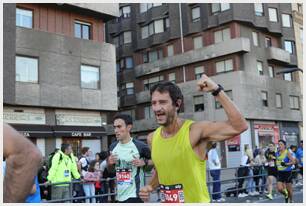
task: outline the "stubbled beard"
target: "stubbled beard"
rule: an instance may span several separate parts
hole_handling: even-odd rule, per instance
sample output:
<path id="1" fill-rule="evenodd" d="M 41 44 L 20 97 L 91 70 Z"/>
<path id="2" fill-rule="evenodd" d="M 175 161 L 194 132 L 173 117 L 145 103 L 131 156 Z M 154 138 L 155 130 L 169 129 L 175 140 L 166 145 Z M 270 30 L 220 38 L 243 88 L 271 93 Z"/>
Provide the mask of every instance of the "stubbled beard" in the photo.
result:
<path id="1" fill-rule="evenodd" d="M 169 112 L 165 112 L 166 116 L 166 122 L 164 123 L 160 123 L 159 125 L 166 127 L 172 124 L 175 118 L 175 111 L 176 113 L 175 108 L 174 110 Z"/>

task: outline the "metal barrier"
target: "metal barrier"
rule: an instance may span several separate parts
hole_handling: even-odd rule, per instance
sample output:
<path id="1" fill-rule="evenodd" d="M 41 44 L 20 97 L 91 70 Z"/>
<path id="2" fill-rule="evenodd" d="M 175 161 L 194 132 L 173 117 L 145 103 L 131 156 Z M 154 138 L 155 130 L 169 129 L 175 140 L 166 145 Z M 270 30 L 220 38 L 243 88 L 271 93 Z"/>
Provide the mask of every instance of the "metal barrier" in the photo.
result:
<path id="1" fill-rule="evenodd" d="M 262 174 L 256 175 L 246 176 L 238 177 L 238 169 L 241 168 L 245 168 L 245 166 L 239 166 L 241 167 L 222 168 L 220 170 L 220 180 L 218 181 L 211 181 L 210 171 L 211 170 L 207 169 L 207 184 L 210 196 L 211 197 L 215 194 L 220 194 L 230 192 L 236 192 L 236 197 L 238 197 L 239 190 L 244 190 L 248 187 L 246 186 L 247 187 L 238 188 L 238 181 L 241 179 L 248 181 L 248 179 L 256 177 L 263 178 L 263 177 L 267 178 L 268 176 L 267 171 L 266 169 L 266 174 Z M 216 192 L 214 193 L 210 190 L 212 189 L 211 184 L 212 186 L 214 182 L 219 182 L 222 184 L 221 185 L 225 183 L 234 183 L 234 185 L 235 189 L 227 190 L 229 189 L 224 190 L 220 190 L 220 192 Z M 221 180 L 221 171 L 225 171 L 228 170 L 235 170 L 234 173 L 235 178 L 228 179 L 224 180 Z M 265 187 L 268 185 L 266 180 L 266 183 L 264 184 L 258 184 L 258 186 L 252 186 L 250 187 L 255 189 L 258 188 Z M 292 172 L 296 172 L 296 175 L 299 170 L 298 168 L 293 170 L 292 171 Z M 247 169 L 253 168 L 255 166 L 248 166 Z M 276 182 L 272 184 L 274 187 L 277 183 L 277 179 Z M 297 179 L 295 180 L 303 180 L 301 179 L 295 178 Z"/>
<path id="2" fill-rule="evenodd" d="M 114 196 L 117 194 L 116 191 L 116 186 L 115 189 L 114 187 L 115 191 L 114 193 L 111 193 L 111 191 L 106 192 L 108 193 L 96 195 L 90 196 L 86 196 L 74 197 L 73 194 L 74 190 L 73 189 L 73 185 L 78 184 L 82 185 L 83 184 L 87 182 L 80 180 L 74 180 L 70 182 L 48 183 L 46 184 L 39 184 L 40 187 L 46 187 L 50 186 L 52 187 L 56 186 L 61 187 L 58 185 L 65 185 L 69 186 L 70 198 L 62 199 L 55 199 L 44 201 L 41 202 L 46 203 L 50 203 L 67 202 L 71 202 L 77 200 L 82 200 L 94 198 L 105 197 L 105 196 L 109 197 Z M 114 181 L 116 181 L 116 178 L 105 178 L 107 179 L 101 178 L 100 181 L 101 183 L 106 182 L 108 183 L 113 180 Z"/>
<path id="3" fill-rule="evenodd" d="M 263 177 L 267 177 L 267 174 L 264 174 L 248 176 L 239 177 L 236 175 L 239 168 L 245 168 L 243 167 L 233 167 L 229 168 L 221 168 L 220 171 L 220 180 L 218 181 L 211 181 L 210 172 L 208 168 L 206 172 L 207 178 L 207 184 L 209 191 L 210 197 L 214 194 L 220 194 L 228 192 L 236 192 L 236 197 L 238 197 L 238 191 L 240 190 L 244 190 L 244 187 L 240 188 L 238 188 L 238 181 L 239 179 L 243 179 L 247 180 L 250 178 L 258 177 L 262 178 Z M 77 200 L 83 200 L 87 199 L 103 197 L 107 196 L 108 198 L 117 194 L 115 186 L 115 192 L 111 193 L 111 191 L 108 192 L 104 194 L 102 194 L 91 196 L 73 197 L 73 185 L 76 184 L 82 184 L 86 182 L 78 180 L 74 180 L 70 182 L 65 182 L 50 184 L 40 184 L 40 186 L 49 186 L 62 185 L 64 184 L 69 185 L 70 197 L 71 198 L 61 199 L 52 200 L 46 201 L 42 201 L 48 203 L 65 202 L 69 202 Z M 235 189 L 231 190 L 220 190 L 220 192 L 213 193 L 211 190 L 211 185 L 215 182 L 219 182 L 224 185 L 224 184 L 233 183 L 235 184 Z M 230 170 L 235 170 L 234 173 L 235 178 L 221 180 L 222 175 L 221 174 L 222 171 L 227 171 Z M 111 178 L 103 179 L 103 178 L 99 180 L 102 182 L 108 182 L 108 183 L 113 180 L 116 182 L 116 178 Z M 145 179 L 151 177 L 152 175 L 153 174 L 145 173 Z M 267 186 L 267 183 L 263 185 L 258 185 L 258 187 Z M 298 169 L 292 171 L 297 172 L 300 170 Z M 155 191 L 153 191 L 158 193 L 158 189 Z M 274 186 L 277 183 L 273 183 Z M 251 187 L 254 188 L 254 186 Z M 256 190 L 256 185 L 255 188 Z"/>

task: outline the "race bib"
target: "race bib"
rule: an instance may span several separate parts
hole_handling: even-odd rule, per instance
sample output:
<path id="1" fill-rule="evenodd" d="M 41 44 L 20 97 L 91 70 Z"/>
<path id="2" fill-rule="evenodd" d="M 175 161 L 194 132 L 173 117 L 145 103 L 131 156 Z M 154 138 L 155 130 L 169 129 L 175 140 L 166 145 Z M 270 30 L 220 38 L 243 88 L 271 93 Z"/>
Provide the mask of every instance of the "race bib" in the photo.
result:
<path id="1" fill-rule="evenodd" d="M 120 184 L 133 184 L 132 179 L 132 169 L 117 169 L 116 172 L 117 183 Z"/>
<path id="2" fill-rule="evenodd" d="M 183 185 L 181 184 L 177 184 L 175 185 L 160 185 L 160 194 L 161 202 L 164 203 L 184 203 L 184 198 Z"/>
<path id="3" fill-rule="evenodd" d="M 70 171 L 68 170 L 64 170 L 64 177 L 69 177 L 70 173 Z"/>

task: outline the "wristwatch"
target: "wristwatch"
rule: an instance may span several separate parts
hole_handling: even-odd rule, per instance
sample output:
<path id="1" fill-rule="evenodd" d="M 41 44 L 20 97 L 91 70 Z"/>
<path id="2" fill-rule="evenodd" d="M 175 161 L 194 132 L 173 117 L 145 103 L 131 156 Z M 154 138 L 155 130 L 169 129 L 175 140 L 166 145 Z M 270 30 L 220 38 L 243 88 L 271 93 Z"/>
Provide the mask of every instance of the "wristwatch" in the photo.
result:
<path id="1" fill-rule="evenodd" d="M 217 96 L 221 90 L 225 90 L 224 89 L 220 84 L 218 84 L 218 88 L 211 93 L 213 96 Z"/>

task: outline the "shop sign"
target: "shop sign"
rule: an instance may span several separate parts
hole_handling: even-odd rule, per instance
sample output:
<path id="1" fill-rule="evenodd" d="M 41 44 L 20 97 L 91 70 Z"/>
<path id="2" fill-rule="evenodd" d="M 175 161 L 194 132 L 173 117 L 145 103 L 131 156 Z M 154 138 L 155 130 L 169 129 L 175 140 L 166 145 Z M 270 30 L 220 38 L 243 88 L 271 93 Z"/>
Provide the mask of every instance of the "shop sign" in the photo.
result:
<path id="1" fill-rule="evenodd" d="M 94 116 L 76 115 L 58 114 L 56 114 L 56 117 L 57 125 L 65 125 L 84 126 L 100 126 L 102 125 L 102 121 L 101 116 Z"/>
<path id="2" fill-rule="evenodd" d="M 4 110 L 3 117 L 3 121 L 7 123 L 16 124 L 45 124 L 45 114 L 41 113 L 36 113 L 18 112 L 5 112 Z"/>
<path id="3" fill-rule="evenodd" d="M 83 137 L 81 136 L 86 137 L 90 137 L 91 136 L 91 132 L 72 132 L 72 136 L 75 137 Z"/>
<path id="4" fill-rule="evenodd" d="M 226 141 L 229 153 L 230 152 L 235 152 L 240 151 L 240 135 L 234 137 L 230 139 L 229 139 Z"/>

